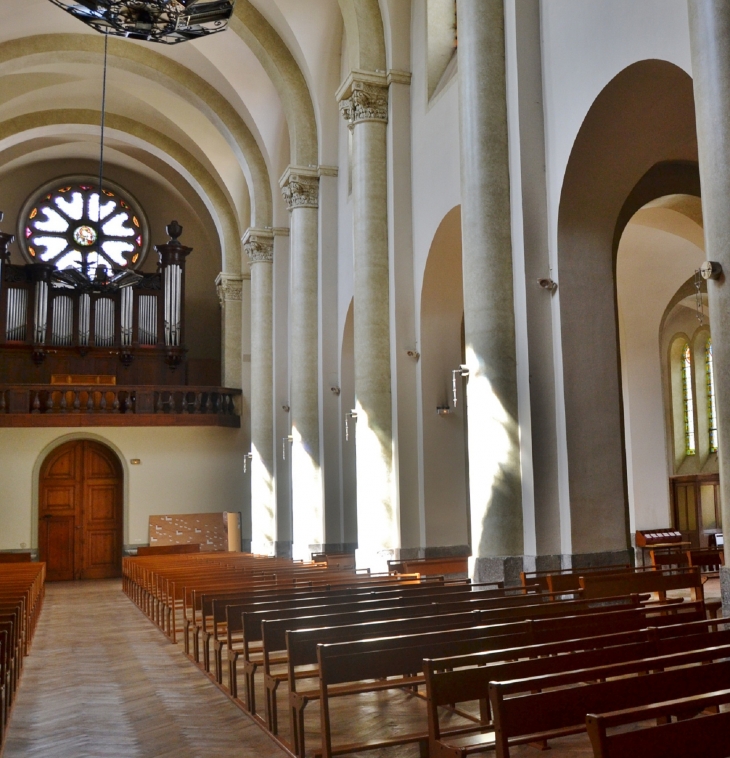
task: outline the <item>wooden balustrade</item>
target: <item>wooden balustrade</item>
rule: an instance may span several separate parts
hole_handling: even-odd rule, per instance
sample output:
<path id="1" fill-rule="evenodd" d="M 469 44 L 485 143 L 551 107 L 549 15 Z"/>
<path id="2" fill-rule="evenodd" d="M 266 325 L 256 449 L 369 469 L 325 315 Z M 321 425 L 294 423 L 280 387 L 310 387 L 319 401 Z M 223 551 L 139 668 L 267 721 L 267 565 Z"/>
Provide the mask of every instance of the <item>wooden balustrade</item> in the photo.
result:
<path id="1" fill-rule="evenodd" d="M 153 386 L 44 385 L 0 385 L 0 426 L 122 426 L 214 425 L 240 428 L 240 390 L 216 387 L 187 386 L 183 387 Z"/>

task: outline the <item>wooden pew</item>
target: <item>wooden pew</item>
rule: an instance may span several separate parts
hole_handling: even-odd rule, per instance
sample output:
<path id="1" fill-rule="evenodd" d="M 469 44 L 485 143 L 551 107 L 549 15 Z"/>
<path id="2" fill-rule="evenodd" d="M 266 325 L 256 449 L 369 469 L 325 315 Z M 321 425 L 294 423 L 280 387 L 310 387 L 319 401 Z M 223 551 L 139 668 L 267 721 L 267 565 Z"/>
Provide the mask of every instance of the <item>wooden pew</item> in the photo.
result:
<path id="1" fill-rule="evenodd" d="M 424 660 L 424 667 L 428 705 L 430 755 L 467 755 L 494 747 L 493 728 L 489 708 L 482 705 L 480 722 L 477 727 L 442 730 L 439 719 L 439 708 L 470 701 L 484 703 L 489 694 L 490 682 L 515 678 L 525 679 L 561 672 L 696 650 L 719 645 L 730 645 L 730 630 L 714 631 L 718 625 L 714 619 L 678 624 L 671 617 L 661 619 L 665 625 L 584 637 L 577 630 L 574 638 L 476 654 L 445 657 L 439 660 Z M 602 625 L 603 629 L 617 628 L 609 622 Z"/>
<path id="2" fill-rule="evenodd" d="M 494 717 L 496 757 L 508 758 L 513 745 L 526 744 L 585 731 L 587 713 L 609 712 L 621 708 L 649 705 L 662 700 L 698 695 L 725 688 L 730 678 L 730 660 L 717 661 L 730 655 L 730 645 L 716 647 L 623 663 L 510 681 L 492 682 L 489 687 L 490 701 Z M 451 755 L 467 755 L 471 753 L 462 751 Z"/>
<path id="3" fill-rule="evenodd" d="M 305 595 L 278 598 L 283 602 L 278 606 L 261 602 L 262 598 L 240 598 L 241 602 L 229 598 L 213 599 L 214 648 L 217 660 L 222 662 L 223 650 L 228 649 L 227 657 L 229 669 L 229 690 L 233 697 L 237 697 L 237 683 L 236 662 L 243 651 L 243 615 L 244 611 L 287 610 L 294 608 L 306 609 L 330 605 L 342 612 L 342 605 L 349 603 L 363 603 L 356 608 L 364 610 L 375 606 L 382 607 L 398 605 L 402 607 L 431 602 L 438 598 L 461 599 L 471 596 L 477 591 L 479 595 L 498 597 L 516 590 L 505 590 L 493 585 L 445 584 L 422 584 L 406 585 L 395 588 L 390 586 L 378 587 L 351 588 L 344 590 L 331 589 L 326 595 L 317 590 Z M 220 634 L 225 629 L 225 640 Z M 308 615 L 310 611 L 303 611 L 302 615 Z M 222 675 L 217 681 L 222 684 Z M 251 606 L 252 601 L 257 605 Z M 253 648 L 249 648 L 250 655 Z"/>
<path id="4" fill-rule="evenodd" d="M 397 573 L 418 573 L 422 575 L 468 575 L 468 557 L 463 556 L 461 557 L 450 557 L 415 559 L 388 560 L 388 570 Z"/>
<path id="5" fill-rule="evenodd" d="M 665 600 L 667 591 L 689 589 L 693 601 L 704 601 L 704 595 L 702 578 L 698 566 L 678 569 L 643 571 L 639 572 L 586 574 L 580 577 L 580 586 L 583 591 L 583 597 L 590 598 L 595 598 L 634 593 L 656 593 L 660 600 Z"/>
<path id="6" fill-rule="evenodd" d="M 720 566 L 724 566 L 724 549 L 710 548 L 709 549 L 693 550 L 686 551 L 687 560 L 687 564 L 692 567 L 698 566 L 702 572 L 719 572 Z"/>
<path id="7" fill-rule="evenodd" d="M 32 554 L 29 552 L 20 552 L 14 553 L 4 552 L 0 552 L 0 563 L 29 563 L 32 559 Z"/>
<path id="8" fill-rule="evenodd" d="M 630 564 L 618 564 L 601 567 L 591 567 L 580 569 L 567 569 L 526 572 L 520 572 L 521 585 L 538 584 L 542 591 L 550 591 L 549 577 L 552 577 L 557 591 L 580 589 L 579 576 L 589 573 L 620 573 L 632 570 Z"/>
<path id="9" fill-rule="evenodd" d="M 705 758 L 726 758 L 728 754 L 728 735 L 730 731 L 730 711 L 712 713 L 698 718 L 681 718 L 686 714 L 698 713 L 709 709 L 716 710 L 721 706 L 730 703 L 730 688 L 714 692 L 600 714 L 589 714 L 586 719 L 586 726 L 593 748 L 595 758 L 667 758 L 671 756 L 701 756 Z M 608 735 L 608 729 L 644 722 L 656 718 L 657 726 Z M 671 723 L 671 716 L 681 717 L 676 721 Z"/>
<path id="10" fill-rule="evenodd" d="M 169 555 L 192 554 L 201 552 L 199 543 L 172 545 L 160 546 L 142 546 L 137 548 L 137 556 L 164 555 Z"/>
<path id="11" fill-rule="evenodd" d="M 492 653 L 493 659 L 509 661 L 517 654 L 514 645 L 529 645 L 531 641 L 556 637 L 564 639 L 579 634 L 582 618 L 555 618 L 549 619 L 530 619 L 515 630 L 510 624 L 483 627 L 471 635 L 459 632 L 404 635 L 387 639 L 361 640 L 318 645 L 320 709 L 323 747 L 322 752 L 325 757 L 342 753 L 418 742 L 424 748 L 428 738 L 425 713 L 423 731 L 380 740 L 369 739 L 360 743 L 332 746 L 329 700 L 334 697 L 416 685 L 425 681 L 422 672 L 424 659 L 446 655 L 451 651 L 474 652 L 479 649 L 497 651 Z M 624 628 L 633 621 L 634 628 L 647 622 L 646 612 L 663 612 L 655 606 L 650 609 L 637 609 L 633 619 L 622 618 L 616 628 Z M 293 727 L 296 745 L 302 747 L 303 723 L 300 716 L 299 723 Z M 612 629 L 611 612 L 601 613 L 600 628 Z M 656 616 L 656 622 L 667 621 L 672 617 Z M 581 644 L 574 639 L 567 643 L 568 647 Z M 600 624 L 591 624 L 589 628 L 594 631 Z M 726 640 L 730 650 L 730 633 Z M 681 606 L 677 605 L 672 608 L 678 611 Z M 688 614 L 692 619 L 697 615 Z M 304 756 L 303 750 L 297 754 Z"/>
<path id="12" fill-rule="evenodd" d="M 342 608 L 326 607 L 284 610 L 242 612 L 243 645 L 239 655 L 242 659 L 246 680 L 247 703 L 252 713 L 255 713 L 255 675 L 261 661 L 251 653 L 259 650 L 252 643 L 263 642 L 263 622 L 277 620 L 284 621 L 282 635 L 278 639 L 282 649 L 270 650 L 264 654 L 282 653 L 284 647 L 281 643 L 283 633 L 288 629 L 345 626 L 386 620 L 458 614 L 475 610 L 481 612 L 476 623 L 496 623 L 503 620 L 596 612 L 603 607 L 592 601 L 577 600 L 573 601 L 550 602 L 538 595 L 518 595 L 513 597 L 477 599 L 452 602 L 438 601 L 421 605 L 398 606 L 368 610 L 351 610 L 344 613 Z M 612 598 L 617 607 L 638 607 L 639 597 Z"/>

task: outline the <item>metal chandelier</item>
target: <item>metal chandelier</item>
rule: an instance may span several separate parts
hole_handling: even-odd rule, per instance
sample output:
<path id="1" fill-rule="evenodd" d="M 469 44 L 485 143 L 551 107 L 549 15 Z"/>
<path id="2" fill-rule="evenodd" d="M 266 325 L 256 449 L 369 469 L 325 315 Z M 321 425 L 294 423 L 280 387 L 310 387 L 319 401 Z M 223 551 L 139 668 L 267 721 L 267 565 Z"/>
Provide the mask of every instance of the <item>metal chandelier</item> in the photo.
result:
<path id="1" fill-rule="evenodd" d="M 98 31 L 105 34 L 140 40 L 171 44 L 197 39 L 225 30 L 232 15 L 236 0 L 49 0 L 54 4 Z"/>

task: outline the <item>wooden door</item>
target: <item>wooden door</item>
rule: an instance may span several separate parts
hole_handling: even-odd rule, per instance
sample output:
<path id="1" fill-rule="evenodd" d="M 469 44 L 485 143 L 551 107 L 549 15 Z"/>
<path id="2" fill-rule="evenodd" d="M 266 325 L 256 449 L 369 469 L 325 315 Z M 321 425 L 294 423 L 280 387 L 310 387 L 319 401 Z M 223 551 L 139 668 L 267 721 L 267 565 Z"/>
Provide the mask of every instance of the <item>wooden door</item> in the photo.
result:
<path id="1" fill-rule="evenodd" d="M 122 491 L 123 481 L 119 462 L 113 452 L 99 443 L 88 441 L 75 441 L 59 447 L 48 456 L 41 469 L 39 495 L 39 537 L 40 559 L 47 563 L 47 576 L 50 581 L 117 577 L 121 572 L 122 540 Z"/>
<path id="2" fill-rule="evenodd" d="M 719 479 L 719 474 L 703 474 L 689 476 L 673 477 L 671 481 L 673 521 L 674 528 L 682 532 L 683 538 L 691 544 L 693 548 L 707 548 L 712 536 L 722 531 Z"/>

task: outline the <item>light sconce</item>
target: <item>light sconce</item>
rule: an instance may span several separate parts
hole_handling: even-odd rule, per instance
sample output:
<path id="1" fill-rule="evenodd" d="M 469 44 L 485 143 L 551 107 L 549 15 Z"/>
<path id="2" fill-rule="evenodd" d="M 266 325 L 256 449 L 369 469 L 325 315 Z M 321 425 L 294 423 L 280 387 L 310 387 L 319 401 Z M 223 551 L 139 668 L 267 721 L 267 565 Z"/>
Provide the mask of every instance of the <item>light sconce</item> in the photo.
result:
<path id="1" fill-rule="evenodd" d="M 353 409 L 345 414 L 345 422 L 346 442 L 349 441 L 349 419 L 356 423 L 358 414 L 357 411 Z"/>
<path id="2" fill-rule="evenodd" d="M 454 413 L 454 411 L 448 404 L 441 406 L 437 406 L 437 414 L 442 417 L 450 415 Z"/>
<path id="3" fill-rule="evenodd" d="M 340 388 L 336 386 L 332 386 L 331 388 L 330 386 L 330 391 L 336 396 L 340 396 L 341 392 Z"/>
<path id="4" fill-rule="evenodd" d="M 407 350 L 406 352 L 407 356 L 411 358 L 417 362 L 420 358 L 420 353 L 414 350 Z"/>
<path id="5" fill-rule="evenodd" d="M 464 378 L 468 378 L 470 373 L 469 369 L 466 365 L 462 364 L 458 369 L 452 370 L 452 379 L 453 401 L 454 408 L 456 408 L 458 403 L 457 386 L 457 376 Z"/>
<path id="6" fill-rule="evenodd" d="M 288 404 L 284 404 L 280 407 L 282 407 L 282 409 L 285 413 L 289 413 L 290 411 L 290 407 Z"/>

